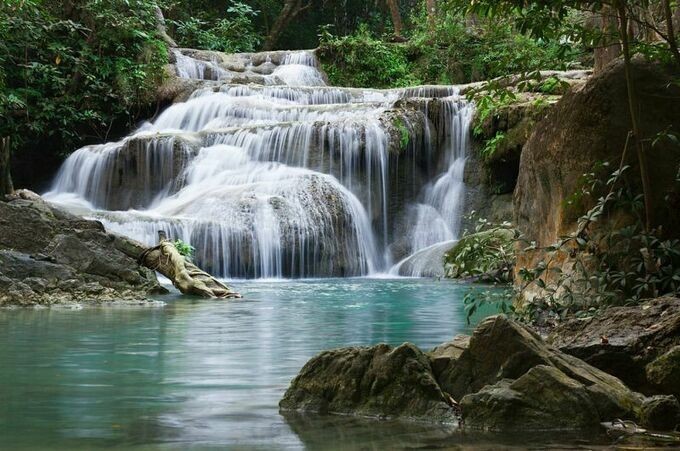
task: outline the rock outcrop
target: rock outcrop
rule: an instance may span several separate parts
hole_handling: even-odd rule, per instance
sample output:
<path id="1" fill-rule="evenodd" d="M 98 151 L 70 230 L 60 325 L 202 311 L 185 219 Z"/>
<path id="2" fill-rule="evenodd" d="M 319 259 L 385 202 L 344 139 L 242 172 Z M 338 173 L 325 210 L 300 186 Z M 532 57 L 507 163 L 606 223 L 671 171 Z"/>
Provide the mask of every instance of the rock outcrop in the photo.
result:
<path id="1" fill-rule="evenodd" d="M 536 127 L 521 153 L 518 182 L 514 195 L 515 225 L 525 236 L 528 242 L 536 242 L 538 246 L 548 246 L 575 229 L 577 219 L 591 207 L 585 199 L 577 205 L 564 201 L 580 190 L 583 174 L 592 172 L 597 163 L 611 162 L 611 173 L 619 164 L 631 125 L 623 63 L 619 61 L 610 65 L 602 72 L 594 76 L 581 88 L 569 91 Z M 633 61 L 632 73 L 637 90 L 641 137 L 650 141 L 665 129 L 680 130 L 680 88 L 673 81 L 678 75 L 669 72 L 662 66 L 638 58 Z M 655 225 L 662 225 L 666 235 L 677 236 L 680 229 L 680 217 L 677 213 L 680 203 L 680 195 L 675 181 L 680 163 L 680 154 L 672 141 L 660 139 L 654 146 L 646 145 L 646 159 L 652 179 L 653 210 L 655 215 Z M 518 255 L 517 268 L 532 267 L 544 256 L 541 252 L 525 252 Z M 636 153 L 631 142 L 626 163 L 630 165 L 630 183 L 635 184 L 639 180 Z M 525 292 L 525 297 L 530 299 L 531 293 Z"/>
<path id="2" fill-rule="evenodd" d="M 424 354 L 410 343 L 394 348 L 383 344 L 368 348 L 346 348 L 325 352 L 309 361 L 291 384 L 280 404 L 281 409 L 363 416 L 402 418 L 430 421 L 454 421 L 460 407 L 462 425 L 467 428 L 494 431 L 541 430 L 574 430 L 597 429 L 600 423 L 608 420 L 627 419 L 637 421 L 652 429 L 671 429 L 677 422 L 680 406 L 670 397 L 649 398 L 628 388 L 618 379 L 574 357 L 550 347 L 535 332 L 501 315 L 486 319 L 477 327 L 471 338 L 460 336 Z"/>
<path id="3" fill-rule="evenodd" d="M 115 301 L 144 301 L 150 294 L 167 292 L 158 282 L 153 271 L 140 266 L 128 253 L 140 251 L 135 243 L 106 232 L 101 223 L 80 218 L 53 207 L 34 194 L 20 190 L 10 201 L 0 201 L 0 306 L 15 305 L 23 306 L 68 303 L 97 303 Z"/>
<path id="4" fill-rule="evenodd" d="M 634 390 L 649 394 L 662 393 L 680 395 L 680 298 L 663 297 L 648 301 L 636 306 L 609 308 L 605 314 L 586 319 L 573 319 L 560 324 L 547 339 L 551 344 L 567 353 L 582 359 L 592 365 L 618 377 Z"/>
<path id="5" fill-rule="evenodd" d="M 476 211 L 479 216 L 495 223 L 513 220 L 512 194 L 518 180 L 520 157 L 524 147 L 536 126 L 556 104 L 569 89 L 579 89 L 592 74 L 588 71 L 569 71 L 565 72 L 543 71 L 540 78 L 527 81 L 518 76 L 511 76 L 494 82 L 509 88 L 517 96 L 509 103 L 502 102 L 493 111 L 483 117 L 481 109 L 476 112 L 471 151 L 466 164 L 465 173 L 465 182 L 467 187 L 465 211 Z M 468 85 L 462 89 L 484 92 L 485 83 Z M 475 227 L 473 222 L 464 219 L 464 226 L 471 230 Z"/>
<path id="6" fill-rule="evenodd" d="M 468 426 L 481 429 L 498 430 L 527 429 L 578 429 L 594 418 L 604 421 L 617 418 L 635 419 L 643 401 L 643 396 L 630 390 L 618 379 L 578 359 L 549 347 L 537 334 L 525 327 L 502 316 L 485 319 L 476 329 L 467 348 L 449 371 L 443 372 L 439 382 L 443 390 L 460 400 L 464 420 Z M 559 403 L 566 403 L 573 424 L 559 415 Z M 513 412 L 512 418 L 500 418 L 495 415 L 498 408 Z M 539 388 L 535 381 L 542 378 L 546 379 Z"/>

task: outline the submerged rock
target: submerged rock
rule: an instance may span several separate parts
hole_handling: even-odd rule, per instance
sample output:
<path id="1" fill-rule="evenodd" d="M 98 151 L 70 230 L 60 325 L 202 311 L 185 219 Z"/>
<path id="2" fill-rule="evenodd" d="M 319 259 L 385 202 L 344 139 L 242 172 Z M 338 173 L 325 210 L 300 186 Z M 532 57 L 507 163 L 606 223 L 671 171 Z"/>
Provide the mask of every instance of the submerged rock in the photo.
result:
<path id="1" fill-rule="evenodd" d="M 141 266 L 121 249 L 134 253 L 138 249 L 133 242 L 107 233 L 100 222 L 85 220 L 67 213 L 51 206 L 33 193 L 20 191 L 17 196 L 8 202 L 0 201 L 0 306 L 15 305 L 46 305 L 77 302 L 96 303 L 126 300 L 144 300 L 149 294 L 164 292 L 152 271 Z"/>
<path id="2" fill-rule="evenodd" d="M 345 348 L 323 352 L 309 361 L 293 381 L 279 404 L 282 409 L 323 413 L 348 414 L 361 416 L 418 419 L 441 421 L 451 421 L 455 418 L 453 409 L 449 406 L 433 375 L 427 356 L 412 344 L 406 343 L 396 348 L 383 344 L 370 347 Z"/>
<path id="3" fill-rule="evenodd" d="M 680 298 L 664 297 L 648 301 L 636 306 L 616 307 L 609 308 L 604 314 L 589 319 L 573 319 L 560 324 L 547 339 L 551 344 L 565 352 L 579 358 L 600 369 L 618 377 L 633 389 L 648 394 L 664 393 L 677 395 L 680 391 L 678 351 L 671 352 L 673 348 L 680 346 Z"/>

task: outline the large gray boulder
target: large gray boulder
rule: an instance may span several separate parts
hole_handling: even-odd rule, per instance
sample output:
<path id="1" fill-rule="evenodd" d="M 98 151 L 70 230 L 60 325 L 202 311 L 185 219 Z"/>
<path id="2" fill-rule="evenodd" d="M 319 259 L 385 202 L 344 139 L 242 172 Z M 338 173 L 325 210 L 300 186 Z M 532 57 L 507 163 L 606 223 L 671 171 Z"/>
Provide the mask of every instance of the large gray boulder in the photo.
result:
<path id="1" fill-rule="evenodd" d="M 535 332 L 504 316 L 500 315 L 485 319 L 475 330 L 468 346 L 455 363 L 441 373 L 439 380 L 440 386 L 456 400 L 462 400 L 465 396 L 479 392 L 486 386 L 497 384 L 505 379 L 518 381 L 536 366 L 544 366 L 553 368 L 562 374 L 552 373 L 555 384 L 546 386 L 546 390 L 560 385 L 581 387 L 597 410 L 598 417 L 602 421 L 614 418 L 635 418 L 644 398 L 643 396 L 630 390 L 618 379 L 576 358 L 549 347 Z M 550 416 L 543 416 L 544 429 L 562 429 L 562 423 L 549 423 Z M 551 397 L 547 392 L 542 401 L 552 404 Z M 533 410 L 535 406 L 527 405 L 528 410 Z M 479 427 L 488 428 L 483 422 Z M 463 419 L 467 414 L 463 407 Z M 582 404 L 584 409 L 589 408 L 587 404 Z M 465 404 L 469 405 L 471 400 L 466 400 Z M 525 395 L 532 396 L 531 390 Z M 469 424 L 474 425 L 474 418 Z"/>
<path id="2" fill-rule="evenodd" d="M 601 421 L 597 405 L 585 385 L 571 378 L 553 366 L 537 365 L 516 380 L 503 379 L 495 384 L 486 386 L 476 393 L 465 396 L 461 402 L 465 425 L 478 429 L 497 431 L 544 430 L 572 430 L 597 429 Z"/>
<path id="3" fill-rule="evenodd" d="M 680 346 L 674 346 L 667 352 L 657 358 L 646 366 L 646 376 L 649 383 L 659 392 L 671 394 L 680 400 Z"/>
<path id="4" fill-rule="evenodd" d="M 310 360 L 292 382 L 280 403 L 281 409 L 322 413 L 349 414 L 361 416 L 417 419 L 435 421 L 453 421 L 456 415 L 435 380 L 427 356 L 412 344 L 406 343 L 396 348 L 383 344 L 370 347 L 343 348 L 324 352 Z"/>
<path id="5" fill-rule="evenodd" d="M 650 429 L 671 429 L 677 424 L 680 406 L 672 396 L 649 398 L 628 388 L 618 379 L 572 356 L 550 347 L 534 331 L 500 314 L 482 321 L 471 337 L 459 336 L 425 354 L 409 343 L 395 348 L 383 344 L 372 347 L 339 349 L 324 352 L 310 360 L 291 384 L 280 404 L 281 409 L 321 413 L 413 419 L 437 422 L 455 421 L 459 412 L 465 428 L 500 432 L 521 431 L 583 430 L 599 428 L 602 422 L 617 420 L 633 420 Z"/>
<path id="6" fill-rule="evenodd" d="M 25 306 L 80 302 L 85 303 L 119 301 L 144 301 L 150 294 L 166 292 L 159 284 L 153 271 L 139 265 L 134 257 L 144 248 L 132 241 L 107 233 L 100 222 L 82 219 L 51 206 L 31 192 L 21 192 L 8 202 L 0 201 L 0 306 L 15 305 Z"/>

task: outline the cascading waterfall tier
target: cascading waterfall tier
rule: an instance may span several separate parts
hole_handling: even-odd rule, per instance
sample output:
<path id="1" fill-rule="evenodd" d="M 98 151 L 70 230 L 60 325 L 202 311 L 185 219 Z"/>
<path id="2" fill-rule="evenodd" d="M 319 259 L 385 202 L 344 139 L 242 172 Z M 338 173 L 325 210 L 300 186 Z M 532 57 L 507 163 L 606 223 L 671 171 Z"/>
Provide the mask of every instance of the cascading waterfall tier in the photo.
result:
<path id="1" fill-rule="evenodd" d="M 394 261 L 401 261 L 393 271 L 409 266 L 409 275 L 418 275 L 416 265 L 403 265 L 406 256 L 457 237 L 464 188 L 462 182 L 471 106 L 451 87 L 423 87 L 389 90 L 348 89 L 325 86 L 324 77 L 312 52 L 275 52 L 231 55 L 182 49 L 174 51 L 173 59 L 178 77 L 206 80 L 185 102 L 176 103 L 121 141 L 79 148 L 63 164 L 46 199 L 102 221 L 108 229 L 153 245 L 159 229 L 196 247 L 196 263 L 216 275 L 233 278 L 356 276 L 388 271 Z"/>

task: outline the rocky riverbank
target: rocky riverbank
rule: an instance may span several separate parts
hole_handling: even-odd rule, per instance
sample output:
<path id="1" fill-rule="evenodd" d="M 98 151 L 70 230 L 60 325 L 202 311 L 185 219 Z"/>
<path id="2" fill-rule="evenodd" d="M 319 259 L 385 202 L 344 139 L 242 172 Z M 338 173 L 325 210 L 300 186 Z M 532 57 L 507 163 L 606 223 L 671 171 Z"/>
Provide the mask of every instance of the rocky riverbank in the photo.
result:
<path id="1" fill-rule="evenodd" d="M 501 315 L 488 318 L 477 327 L 471 337 L 460 336 L 426 353 L 408 342 L 395 348 L 384 344 L 368 347 L 345 348 L 323 352 L 309 361 L 291 384 L 280 404 L 282 411 L 297 411 L 438 422 L 455 422 L 465 429 L 493 431 L 597 430 L 603 422 L 630 421 L 652 430 L 672 430 L 680 421 L 680 405 L 675 397 L 660 390 L 644 395 L 630 389 L 619 379 L 578 358 L 554 348 L 530 329 Z"/>
<path id="2" fill-rule="evenodd" d="M 83 219 L 52 206 L 30 191 L 19 191 L 14 195 L 0 202 L 0 306 L 43 306 L 59 304 L 78 304 L 129 303 L 155 305 L 148 296 L 168 292 L 159 283 L 154 272 L 138 264 L 135 257 L 145 248 L 134 241 L 106 232 L 101 222 Z"/>

